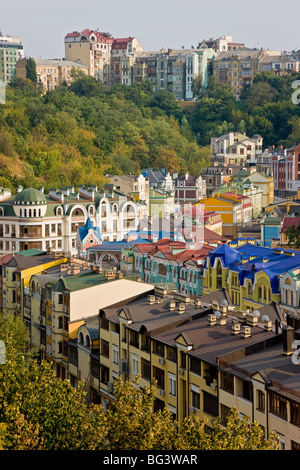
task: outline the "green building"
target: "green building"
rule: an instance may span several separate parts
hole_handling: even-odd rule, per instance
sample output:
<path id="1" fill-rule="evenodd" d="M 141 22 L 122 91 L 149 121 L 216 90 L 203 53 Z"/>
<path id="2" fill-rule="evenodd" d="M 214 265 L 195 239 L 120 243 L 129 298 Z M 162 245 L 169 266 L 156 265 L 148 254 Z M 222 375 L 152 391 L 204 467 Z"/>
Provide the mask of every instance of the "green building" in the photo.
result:
<path id="1" fill-rule="evenodd" d="M 24 56 L 23 47 L 21 43 L 20 39 L 8 36 L 2 36 L 0 31 L 0 80 L 7 84 L 15 77 L 16 73 L 16 62 Z"/>

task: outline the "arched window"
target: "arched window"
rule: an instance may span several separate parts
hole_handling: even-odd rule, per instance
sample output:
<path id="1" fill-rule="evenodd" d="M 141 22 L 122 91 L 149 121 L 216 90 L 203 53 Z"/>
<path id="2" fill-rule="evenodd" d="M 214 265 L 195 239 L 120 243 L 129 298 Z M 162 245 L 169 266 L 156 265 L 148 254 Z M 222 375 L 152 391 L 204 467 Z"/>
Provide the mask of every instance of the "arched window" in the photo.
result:
<path id="1" fill-rule="evenodd" d="M 77 208 L 75 208 L 72 214 L 72 216 L 84 216 L 84 214 L 82 210 L 83 209 Z"/>
<path id="2" fill-rule="evenodd" d="M 57 209 L 57 213 L 56 211 L 57 216 L 61 216 L 62 214 L 62 208 L 60 207 L 58 208 Z"/>
<path id="3" fill-rule="evenodd" d="M 167 272 L 167 269 L 165 265 L 161 263 L 158 266 L 158 274 L 163 275 L 161 276 L 166 276 Z"/>
<path id="4" fill-rule="evenodd" d="M 36 214 L 36 209 L 34 209 L 33 212 L 33 217 L 36 217 L 37 213 Z"/>
<path id="5" fill-rule="evenodd" d="M 62 341 L 59 341 L 57 345 L 57 353 L 62 354 L 63 350 L 63 345 Z"/>
<path id="6" fill-rule="evenodd" d="M 89 348 L 90 346 L 90 337 L 87 335 L 86 334 L 85 341 L 85 346 Z"/>
<path id="7" fill-rule="evenodd" d="M 29 209 L 29 216 L 31 219 L 32 215 L 32 211 L 33 210 Z"/>
<path id="8" fill-rule="evenodd" d="M 84 338 L 82 332 L 80 332 L 78 336 L 78 340 L 79 344 L 83 344 L 84 342 Z"/>
<path id="9" fill-rule="evenodd" d="M 0 216 L 3 216 L 4 215 L 4 211 L 3 208 L 0 208 Z"/>

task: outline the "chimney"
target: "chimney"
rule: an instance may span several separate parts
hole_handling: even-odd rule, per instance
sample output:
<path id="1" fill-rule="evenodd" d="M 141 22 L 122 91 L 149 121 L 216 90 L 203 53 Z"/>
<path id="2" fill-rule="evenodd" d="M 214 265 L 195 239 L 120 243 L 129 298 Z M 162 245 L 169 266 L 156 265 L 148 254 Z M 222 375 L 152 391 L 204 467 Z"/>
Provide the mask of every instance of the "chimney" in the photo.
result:
<path id="1" fill-rule="evenodd" d="M 185 312 L 185 304 L 180 302 L 179 304 L 178 302 L 177 309 L 178 313 L 181 314 Z"/>
<path id="2" fill-rule="evenodd" d="M 257 326 L 259 317 L 253 313 L 248 313 L 246 317 L 246 321 L 247 325 L 253 327 L 253 326 Z"/>
<path id="3" fill-rule="evenodd" d="M 195 299 L 194 304 L 195 302 L 195 307 L 197 308 L 201 308 L 202 304 L 202 301 L 199 299 Z"/>
<path id="4" fill-rule="evenodd" d="M 148 298 L 148 303 L 150 304 L 154 304 L 155 302 L 155 296 L 153 295 L 148 295 L 147 300 Z"/>
<path id="5" fill-rule="evenodd" d="M 236 335 L 240 333 L 241 331 L 241 326 L 240 322 L 236 321 L 238 320 L 233 320 L 231 326 L 231 331 L 233 335 Z"/>
<path id="6" fill-rule="evenodd" d="M 264 330 L 267 331 L 272 331 L 272 321 L 270 320 L 265 320 L 264 325 Z"/>
<path id="7" fill-rule="evenodd" d="M 251 327 L 247 325 L 242 325 L 241 330 L 241 334 L 243 338 L 247 338 L 251 336 Z"/>
<path id="8" fill-rule="evenodd" d="M 176 309 L 176 302 L 174 301 L 170 301 L 169 304 L 169 310 L 172 311 Z"/>
<path id="9" fill-rule="evenodd" d="M 208 323 L 210 326 L 214 326 L 216 324 L 217 320 L 217 316 L 214 314 L 209 314 L 208 317 Z"/>
<path id="10" fill-rule="evenodd" d="M 283 354 L 288 355 L 292 355 L 294 351 L 292 347 L 292 344 L 294 340 L 295 334 L 295 333 L 294 329 L 290 326 L 283 326 L 282 330 L 283 336 Z"/>

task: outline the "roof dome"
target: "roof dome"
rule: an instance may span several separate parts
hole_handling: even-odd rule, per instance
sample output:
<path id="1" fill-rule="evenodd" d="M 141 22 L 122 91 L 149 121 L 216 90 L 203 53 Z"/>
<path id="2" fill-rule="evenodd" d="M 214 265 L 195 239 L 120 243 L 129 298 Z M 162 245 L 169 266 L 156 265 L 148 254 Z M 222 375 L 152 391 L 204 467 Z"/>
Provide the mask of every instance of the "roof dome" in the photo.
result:
<path id="1" fill-rule="evenodd" d="M 26 188 L 18 193 L 15 198 L 15 203 L 18 204 L 22 203 L 41 204 L 46 204 L 47 200 L 45 195 L 40 191 L 36 189 L 32 188 Z"/>

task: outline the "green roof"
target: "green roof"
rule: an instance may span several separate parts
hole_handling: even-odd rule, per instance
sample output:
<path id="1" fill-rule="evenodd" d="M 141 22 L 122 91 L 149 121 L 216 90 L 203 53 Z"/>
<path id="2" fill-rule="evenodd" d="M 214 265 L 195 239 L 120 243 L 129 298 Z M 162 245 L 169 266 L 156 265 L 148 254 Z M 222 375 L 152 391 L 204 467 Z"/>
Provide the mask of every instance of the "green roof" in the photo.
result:
<path id="1" fill-rule="evenodd" d="M 107 278 L 104 273 L 86 272 L 88 273 L 82 273 L 77 275 L 65 277 L 56 282 L 53 287 L 53 291 L 63 292 L 66 291 L 76 291 L 106 283 L 111 282 L 117 280 L 116 276 L 112 278 Z M 129 279 L 128 277 L 124 276 L 123 279 Z M 131 277 L 130 280 L 134 280 Z"/>
<path id="2" fill-rule="evenodd" d="M 46 253 L 44 250 L 41 250 L 33 248 L 33 249 L 26 250 L 18 252 L 15 254 L 26 256 L 33 256 Z"/>
<path id="3" fill-rule="evenodd" d="M 45 195 L 40 191 L 36 189 L 32 188 L 26 188 L 18 193 L 15 198 L 15 202 L 21 202 L 38 203 L 43 202 L 41 203 L 46 203 L 47 199 Z"/>

